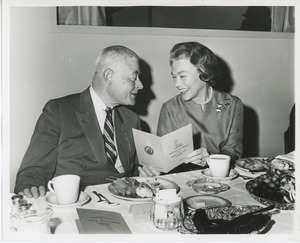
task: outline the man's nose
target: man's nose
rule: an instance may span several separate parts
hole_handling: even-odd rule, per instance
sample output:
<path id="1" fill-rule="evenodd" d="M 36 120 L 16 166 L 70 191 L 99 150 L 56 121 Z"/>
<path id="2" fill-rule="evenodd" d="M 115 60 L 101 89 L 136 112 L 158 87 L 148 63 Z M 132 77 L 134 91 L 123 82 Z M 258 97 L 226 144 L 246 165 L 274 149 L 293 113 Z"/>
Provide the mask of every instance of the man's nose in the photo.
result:
<path id="1" fill-rule="evenodd" d="M 143 89 L 143 85 L 139 78 L 138 77 L 135 83 L 137 84 L 135 84 L 137 89 Z"/>

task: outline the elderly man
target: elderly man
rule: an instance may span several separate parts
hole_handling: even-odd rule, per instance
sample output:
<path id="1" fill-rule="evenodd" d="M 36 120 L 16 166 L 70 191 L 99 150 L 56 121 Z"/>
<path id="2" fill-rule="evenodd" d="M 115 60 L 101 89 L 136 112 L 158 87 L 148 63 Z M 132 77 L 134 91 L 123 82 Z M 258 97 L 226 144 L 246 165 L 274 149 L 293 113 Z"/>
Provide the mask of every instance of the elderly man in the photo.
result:
<path id="1" fill-rule="evenodd" d="M 101 51 L 96 61 L 95 72 L 91 86 L 81 93 L 51 100 L 46 104 L 41 115 L 38 120 L 29 146 L 18 171 L 15 189 L 15 193 L 23 194 L 28 197 L 37 197 L 45 195 L 47 182 L 54 177 L 63 174 L 75 174 L 81 177 L 80 187 L 84 187 L 88 185 L 106 183 L 105 177 L 112 176 L 121 177 L 139 175 L 146 176 L 159 173 L 147 167 L 139 168 L 132 132 L 132 128 L 140 129 L 140 120 L 138 115 L 122 105 L 134 105 L 137 92 L 144 87 L 139 79 L 140 70 L 139 65 L 139 58 L 135 52 L 123 46 L 110 46 Z"/>

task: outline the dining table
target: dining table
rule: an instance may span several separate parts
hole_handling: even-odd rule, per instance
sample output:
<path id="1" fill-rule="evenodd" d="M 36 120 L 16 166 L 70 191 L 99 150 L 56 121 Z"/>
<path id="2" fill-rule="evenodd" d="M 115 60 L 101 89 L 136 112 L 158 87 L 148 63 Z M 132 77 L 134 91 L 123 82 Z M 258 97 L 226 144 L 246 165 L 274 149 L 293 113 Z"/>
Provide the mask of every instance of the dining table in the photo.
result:
<path id="1" fill-rule="evenodd" d="M 115 196 L 107 189 L 111 182 L 104 184 L 86 186 L 84 192 L 90 196 L 90 200 L 85 205 L 77 205 L 69 207 L 52 207 L 53 212 L 50 219 L 51 235 L 59 238 L 61 236 L 69 239 L 79 239 L 84 235 L 81 234 L 77 223 L 79 219 L 77 208 L 86 209 L 109 211 L 117 212 L 121 214 L 129 228 L 133 236 L 151 235 L 150 238 L 141 238 L 144 240 L 155 239 L 162 236 L 169 237 L 174 237 L 178 239 L 192 236 L 198 239 L 204 235 L 196 234 L 183 234 L 178 229 L 167 231 L 156 228 L 150 216 L 141 217 L 137 217 L 133 211 L 134 205 L 151 204 L 151 200 L 146 201 L 125 200 Z M 299 234 L 299 214 L 296 213 L 297 206 L 295 210 L 277 210 L 277 213 L 271 215 L 271 220 L 267 228 L 264 233 L 269 236 L 274 236 L 279 240 L 281 236 L 285 240 L 297 238 L 297 231 Z M 230 201 L 232 205 L 257 205 L 264 207 L 266 206 L 255 200 L 247 190 L 245 186 L 247 181 L 249 181 L 238 175 L 225 183 L 229 186 L 228 190 L 216 194 L 216 196 L 224 198 Z M 203 178 L 203 173 L 199 170 L 190 171 L 163 175 L 158 177 L 169 180 L 177 184 L 179 187 L 178 195 L 184 200 L 189 197 L 204 194 L 195 191 L 188 182 L 198 179 Z M 49 207 L 44 196 L 37 199 L 30 198 L 26 199 L 33 205 L 40 207 Z M 99 192 L 110 201 L 118 203 L 118 205 L 113 205 L 105 203 L 99 203 L 98 197 L 92 191 Z M 10 231 L 13 238 L 18 236 L 17 232 Z M 36 233 L 34 232 L 28 232 L 28 238 Z M 10 227 L 8 223 L 6 227 Z"/>

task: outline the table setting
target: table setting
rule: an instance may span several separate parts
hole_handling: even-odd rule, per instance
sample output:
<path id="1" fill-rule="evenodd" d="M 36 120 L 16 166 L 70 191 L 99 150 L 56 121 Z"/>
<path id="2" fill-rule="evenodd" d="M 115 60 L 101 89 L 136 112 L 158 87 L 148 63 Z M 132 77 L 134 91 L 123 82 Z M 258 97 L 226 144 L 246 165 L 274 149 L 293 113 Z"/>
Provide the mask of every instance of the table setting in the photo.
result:
<path id="1" fill-rule="evenodd" d="M 253 157 L 240 159 L 232 166 L 228 157 L 224 155 L 211 155 L 208 160 L 208 167 L 201 170 L 197 170 L 151 177 L 107 178 L 108 183 L 88 186 L 83 191 L 79 191 L 79 178 L 75 175 L 65 175 L 54 178 L 48 183 L 49 190 L 45 196 L 37 199 L 27 198 L 20 195 L 11 195 L 10 232 L 17 235 L 23 233 L 38 232 L 42 234 L 52 234 L 56 235 L 71 234 L 168 234 L 176 235 L 219 234 L 293 234 L 298 216 L 294 215 L 296 194 L 295 187 L 295 167 L 293 161 L 282 158 L 267 158 Z"/>

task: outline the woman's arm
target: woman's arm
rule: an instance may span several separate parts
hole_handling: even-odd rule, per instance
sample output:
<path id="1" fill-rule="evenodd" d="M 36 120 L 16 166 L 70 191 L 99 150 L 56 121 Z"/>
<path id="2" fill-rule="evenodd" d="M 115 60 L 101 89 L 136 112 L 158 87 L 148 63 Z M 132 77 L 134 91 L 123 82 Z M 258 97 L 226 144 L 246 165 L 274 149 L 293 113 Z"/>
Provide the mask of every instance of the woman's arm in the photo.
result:
<path id="1" fill-rule="evenodd" d="M 235 110 L 233 120 L 228 139 L 224 145 L 221 149 L 221 153 L 229 155 L 233 160 L 237 160 L 237 159 L 241 158 L 243 150 L 243 125 L 244 109 L 242 101 L 238 99 L 235 106 Z"/>

